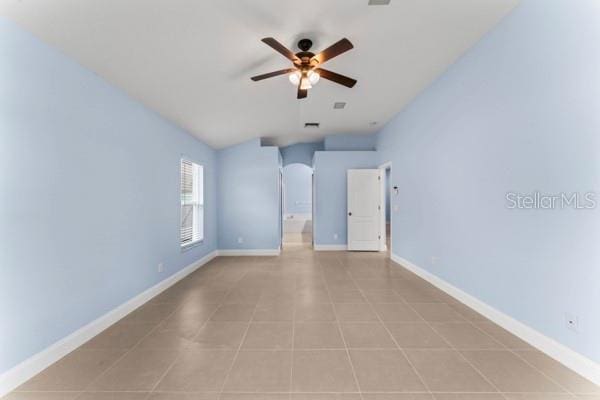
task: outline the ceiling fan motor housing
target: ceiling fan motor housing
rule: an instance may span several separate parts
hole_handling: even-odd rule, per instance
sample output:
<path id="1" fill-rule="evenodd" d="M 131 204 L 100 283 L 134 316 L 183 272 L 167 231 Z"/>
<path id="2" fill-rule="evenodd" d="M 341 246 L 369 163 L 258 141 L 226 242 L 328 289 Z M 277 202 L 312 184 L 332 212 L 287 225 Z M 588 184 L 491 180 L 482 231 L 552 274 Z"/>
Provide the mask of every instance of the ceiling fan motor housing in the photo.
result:
<path id="1" fill-rule="evenodd" d="M 303 52 L 307 52 L 312 46 L 313 42 L 309 39 L 303 38 L 305 39 L 301 39 L 298 43 L 298 48 L 302 50 Z"/>
<path id="2" fill-rule="evenodd" d="M 298 41 L 298 47 L 302 50 L 295 55 L 298 57 L 299 61 L 294 63 L 304 74 L 312 67 L 314 63 L 311 63 L 311 59 L 313 58 L 315 54 L 309 51 L 313 44 L 311 40 L 305 38 Z"/>

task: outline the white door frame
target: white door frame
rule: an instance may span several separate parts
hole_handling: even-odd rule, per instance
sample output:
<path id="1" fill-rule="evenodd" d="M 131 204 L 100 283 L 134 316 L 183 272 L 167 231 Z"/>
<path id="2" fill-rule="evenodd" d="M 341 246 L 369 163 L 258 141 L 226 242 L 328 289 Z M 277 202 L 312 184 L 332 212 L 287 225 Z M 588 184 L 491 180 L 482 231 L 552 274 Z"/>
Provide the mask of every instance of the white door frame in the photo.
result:
<path id="1" fill-rule="evenodd" d="M 283 248 L 283 239 L 285 235 L 284 229 L 285 219 L 285 215 L 287 215 L 286 204 L 286 197 L 285 193 L 286 186 L 285 181 L 283 178 L 283 173 L 286 167 L 296 164 L 305 166 L 311 170 L 311 239 L 310 246 L 314 249 L 315 239 L 315 203 L 316 205 L 315 198 L 316 194 L 315 185 L 315 171 L 314 166 L 310 166 L 301 162 L 294 162 L 280 167 L 280 183 L 281 193 L 280 197 L 281 207 L 280 205 L 281 213 L 281 248 Z"/>
<path id="2" fill-rule="evenodd" d="M 284 211 L 285 203 L 285 194 L 283 176 L 283 167 L 280 167 L 279 170 L 278 180 L 279 198 L 279 208 L 280 218 L 279 216 L 280 224 L 280 240 L 279 247 L 280 251 L 283 247 L 283 243 L 284 229 L 283 227 L 284 223 L 284 219 L 285 209 Z"/>
<path id="3" fill-rule="evenodd" d="M 312 165 L 311 182 L 311 214 L 312 212 L 311 221 L 311 247 L 314 251 L 315 247 L 315 238 L 316 208 L 316 197 L 315 174 L 315 169 Z"/>
<path id="4" fill-rule="evenodd" d="M 393 178 L 392 174 L 393 170 L 391 161 L 388 161 L 378 166 L 379 169 L 383 170 L 383 176 L 385 180 L 385 172 L 388 168 L 390 171 L 390 184 L 388 189 L 390 196 L 390 205 L 389 203 L 390 211 L 390 250 L 389 248 L 390 258 L 393 253 L 393 220 L 394 214 L 392 206 L 393 188 L 392 184 Z M 386 249 L 386 239 L 387 233 L 385 227 L 386 227 L 385 214 L 385 206 L 382 209 L 382 216 L 381 216 L 383 223 L 383 231 L 381 249 Z M 383 202 L 385 204 L 385 181 L 383 184 L 384 189 L 384 193 Z"/>

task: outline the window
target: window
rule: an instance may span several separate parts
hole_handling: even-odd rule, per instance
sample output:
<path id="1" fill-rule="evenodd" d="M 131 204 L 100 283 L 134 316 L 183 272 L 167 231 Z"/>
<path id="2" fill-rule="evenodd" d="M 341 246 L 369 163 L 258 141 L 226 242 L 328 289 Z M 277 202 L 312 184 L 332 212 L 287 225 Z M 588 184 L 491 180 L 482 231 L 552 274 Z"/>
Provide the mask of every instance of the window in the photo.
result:
<path id="1" fill-rule="evenodd" d="M 181 209 L 180 242 L 181 247 L 186 247 L 203 240 L 203 222 L 204 217 L 203 206 L 203 166 L 194 163 L 185 159 L 181 159 Z"/>

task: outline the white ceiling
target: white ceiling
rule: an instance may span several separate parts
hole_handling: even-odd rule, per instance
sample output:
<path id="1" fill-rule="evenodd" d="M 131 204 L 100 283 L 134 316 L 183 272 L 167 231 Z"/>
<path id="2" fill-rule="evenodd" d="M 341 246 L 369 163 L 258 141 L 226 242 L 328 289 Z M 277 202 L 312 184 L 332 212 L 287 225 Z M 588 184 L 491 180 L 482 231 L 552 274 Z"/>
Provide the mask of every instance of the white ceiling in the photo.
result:
<path id="1" fill-rule="evenodd" d="M 367 0 L 13 0 L 0 0 L 0 15 L 6 16 L 157 112 L 215 148 L 220 148 L 257 137 L 271 138 L 279 145 L 315 140 L 329 134 L 344 133 L 372 133 L 399 111 L 514 7 L 519 0 L 391 0 L 390 6 L 367 6 Z M 354 49 L 327 63 L 326 68 L 357 79 L 357 84 L 352 90 L 322 79 L 309 93 L 308 99 L 297 100 L 295 88 L 282 76 L 259 82 L 252 82 L 249 76 L 289 67 L 291 63 L 259 40 L 268 36 L 273 36 L 295 52 L 298 39 L 305 37 L 313 40 L 315 53 L 345 36 L 355 45 Z M 304 130 L 303 124 L 309 121 L 321 122 L 321 129 Z M 348 102 L 345 110 L 333 110 L 334 101 Z"/>

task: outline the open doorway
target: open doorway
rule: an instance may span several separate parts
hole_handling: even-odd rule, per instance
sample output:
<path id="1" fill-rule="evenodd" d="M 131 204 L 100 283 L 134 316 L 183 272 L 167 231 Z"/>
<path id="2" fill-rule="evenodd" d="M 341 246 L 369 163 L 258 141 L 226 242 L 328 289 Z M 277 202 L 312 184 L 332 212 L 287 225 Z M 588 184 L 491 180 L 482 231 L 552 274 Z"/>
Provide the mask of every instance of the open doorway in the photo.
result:
<path id="1" fill-rule="evenodd" d="M 383 219 L 385 228 L 384 229 L 384 249 L 391 255 L 391 247 L 392 239 L 391 241 L 392 211 L 391 198 L 393 189 L 391 185 L 391 178 L 392 168 L 391 161 L 387 163 L 383 164 L 378 168 L 384 171 L 383 175 L 384 181 L 384 198 Z"/>
<path id="2" fill-rule="evenodd" d="M 282 243 L 284 247 L 288 246 L 301 245 L 309 246 L 312 244 L 313 228 L 312 201 L 313 169 L 304 164 L 298 163 L 294 163 L 283 166 L 282 177 L 282 190 L 283 196 L 282 219 L 283 222 Z"/>

